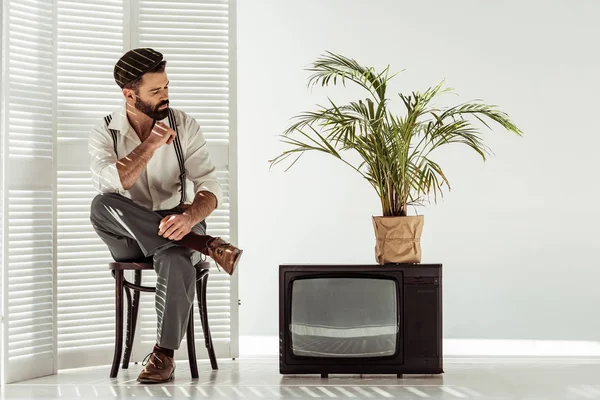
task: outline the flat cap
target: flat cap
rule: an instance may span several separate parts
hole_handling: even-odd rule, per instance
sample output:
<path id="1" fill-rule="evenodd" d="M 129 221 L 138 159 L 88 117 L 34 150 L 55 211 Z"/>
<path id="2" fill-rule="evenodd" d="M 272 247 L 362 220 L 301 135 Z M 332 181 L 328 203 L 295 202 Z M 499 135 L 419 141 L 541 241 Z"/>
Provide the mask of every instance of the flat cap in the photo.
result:
<path id="1" fill-rule="evenodd" d="M 142 75 L 158 65 L 163 60 L 163 56 L 161 53 L 149 48 L 140 48 L 136 49 L 133 49 L 124 54 L 117 62 L 114 68 L 114 79 L 121 89 L 128 83 L 142 76 Z"/>

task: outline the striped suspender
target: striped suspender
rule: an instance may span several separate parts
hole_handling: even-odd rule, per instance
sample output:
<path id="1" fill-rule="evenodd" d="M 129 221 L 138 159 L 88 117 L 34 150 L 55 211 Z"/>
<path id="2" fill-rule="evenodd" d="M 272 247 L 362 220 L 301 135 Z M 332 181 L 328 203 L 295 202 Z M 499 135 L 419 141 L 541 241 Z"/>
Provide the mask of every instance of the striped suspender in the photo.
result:
<path id="1" fill-rule="evenodd" d="M 116 156 L 118 160 L 117 141 L 117 131 L 113 129 L 109 129 L 109 133 L 110 132 L 113 139 L 113 144 Z M 105 121 L 108 129 L 108 127 L 112 119 L 112 115 L 110 114 L 104 118 Z"/>
<path id="2" fill-rule="evenodd" d="M 181 188 L 181 204 L 185 203 L 186 197 L 186 180 L 184 158 L 178 130 L 174 113 L 169 107 L 168 111 L 169 123 L 172 129 L 176 131 L 177 135 L 173 143 L 176 153 L 180 169 L 180 174 L 179 176 Z"/>
<path id="3" fill-rule="evenodd" d="M 186 180 L 184 158 L 175 117 L 173 111 L 169 108 L 169 123 L 172 129 L 176 131 L 177 135 L 173 143 L 179 165 L 180 173 L 179 177 L 181 186 L 181 198 L 180 202 L 183 204 L 186 199 Z M 118 160 L 117 143 L 117 139 L 118 135 L 117 131 L 113 129 L 108 129 L 113 139 L 113 143 L 115 152 Z M 107 128 L 110 123 L 112 119 L 112 115 L 109 115 L 104 118 Z"/>

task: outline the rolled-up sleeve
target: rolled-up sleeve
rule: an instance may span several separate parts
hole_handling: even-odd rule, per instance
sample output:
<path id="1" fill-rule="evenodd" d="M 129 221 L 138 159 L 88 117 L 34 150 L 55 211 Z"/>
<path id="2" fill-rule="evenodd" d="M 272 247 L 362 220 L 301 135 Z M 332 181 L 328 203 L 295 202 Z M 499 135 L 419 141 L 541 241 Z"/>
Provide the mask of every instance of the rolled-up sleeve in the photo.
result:
<path id="1" fill-rule="evenodd" d="M 223 200 L 222 189 L 217 179 L 216 168 L 211 159 L 207 148 L 207 144 L 200 127 L 197 121 L 191 117 L 187 116 L 186 130 L 189 136 L 185 158 L 185 167 L 187 178 L 194 184 L 194 193 L 197 194 L 202 191 L 207 191 L 213 193 L 217 200 L 217 207 L 221 204 Z"/>
<path id="2" fill-rule="evenodd" d="M 101 124 L 92 129 L 89 139 L 89 144 L 90 164 L 94 188 L 100 193 L 105 193 L 114 192 L 124 194 L 125 192 L 121 182 L 117 168 L 117 164 L 118 160 L 114 150 L 114 143 L 107 128 Z"/>

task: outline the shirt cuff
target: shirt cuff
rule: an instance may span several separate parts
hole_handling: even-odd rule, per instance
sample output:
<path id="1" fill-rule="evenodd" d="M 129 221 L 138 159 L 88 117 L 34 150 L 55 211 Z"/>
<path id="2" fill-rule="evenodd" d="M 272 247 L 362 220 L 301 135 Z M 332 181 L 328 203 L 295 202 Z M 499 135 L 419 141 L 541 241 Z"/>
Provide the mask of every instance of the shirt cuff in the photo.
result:
<path id="1" fill-rule="evenodd" d="M 98 179 L 98 190 L 102 193 L 110 193 L 114 192 L 123 195 L 125 191 L 122 185 L 119 174 L 117 169 L 116 164 L 111 164 L 104 167 L 100 172 Z"/>

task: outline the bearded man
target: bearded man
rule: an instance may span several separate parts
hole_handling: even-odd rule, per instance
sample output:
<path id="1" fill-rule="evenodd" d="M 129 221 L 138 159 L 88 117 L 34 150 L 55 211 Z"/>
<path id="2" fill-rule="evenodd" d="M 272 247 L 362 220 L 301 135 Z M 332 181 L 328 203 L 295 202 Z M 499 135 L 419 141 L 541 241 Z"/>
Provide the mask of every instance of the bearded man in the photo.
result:
<path id="1" fill-rule="evenodd" d="M 195 265 L 203 255 L 209 256 L 230 275 L 234 272 L 243 251 L 221 239 L 206 235 L 206 219 L 223 201 L 222 191 L 199 123 L 183 111 L 170 108 L 166 62 L 160 52 L 148 48 L 132 49 L 120 58 L 114 68 L 114 78 L 124 97 L 122 106 L 107 117 L 92 130 L 89 141 L 93 182 L 99 193 L 92 201 L 90 219 L 96 232 L 107 245 L 114 259 L 121 262 L 151 259 L 157 275 L 156 305 L 157 319 L 157 341 L 138 380 L 143 383 L 160 383 L 173 379 L 175 364 L 173 355 L 184 337 L 195 292 Z"/>

